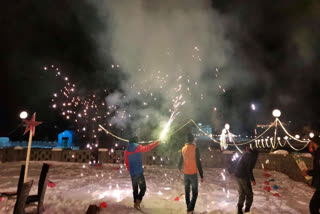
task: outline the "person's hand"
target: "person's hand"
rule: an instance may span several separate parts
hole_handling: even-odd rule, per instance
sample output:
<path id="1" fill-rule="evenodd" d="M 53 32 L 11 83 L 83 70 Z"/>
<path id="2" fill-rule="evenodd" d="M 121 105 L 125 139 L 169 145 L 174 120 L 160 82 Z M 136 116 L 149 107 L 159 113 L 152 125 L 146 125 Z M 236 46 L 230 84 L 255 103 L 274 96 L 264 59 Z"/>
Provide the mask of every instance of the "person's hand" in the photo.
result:
<path id="1" fill-rule="evenodd" d="M 201 182 L 205 181 L 204 180 L 204 178 L 201 178 Z"/>
<path id="2" fill-rule="evenodd" d="M 252 184 L 255 185 L 256 185 L 256 181 L 252 181 Z"/>

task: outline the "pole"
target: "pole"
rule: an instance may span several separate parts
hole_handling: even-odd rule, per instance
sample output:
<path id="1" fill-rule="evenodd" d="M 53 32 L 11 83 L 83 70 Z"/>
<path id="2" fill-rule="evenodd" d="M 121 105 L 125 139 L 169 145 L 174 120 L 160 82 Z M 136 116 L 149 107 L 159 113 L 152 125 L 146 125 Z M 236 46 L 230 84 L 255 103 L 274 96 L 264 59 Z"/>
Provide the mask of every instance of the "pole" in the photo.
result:
<path id="1" fill-rule="evenodd" d="M 24 183 L 28 182 L 27 181 L 28 171 L 28 167 L 30 158 L 30 154 L 32 141 L 32 136 L 33 134 L 31 128 L 30 131 L 29 136 L 28 147 L 27 151 L 26 164 L 24 178 Z"/>
<path id="2" fill-rule="evenodd" d="M 276 140 L 277 136 L 277 128 L 278 118 L 276 118 L 275 122 L 275 126 L 274 139 L 273 139 L 271 151 L 273 151 L 273 149 L 276 149 L 277 138 Z"/>

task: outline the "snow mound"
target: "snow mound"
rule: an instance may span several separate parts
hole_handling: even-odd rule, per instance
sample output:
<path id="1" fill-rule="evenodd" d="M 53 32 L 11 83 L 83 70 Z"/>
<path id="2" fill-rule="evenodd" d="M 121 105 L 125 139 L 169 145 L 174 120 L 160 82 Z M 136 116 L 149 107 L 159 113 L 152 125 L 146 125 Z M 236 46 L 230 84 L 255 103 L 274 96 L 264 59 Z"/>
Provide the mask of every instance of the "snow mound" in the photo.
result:
<path id="1" fill-rule="evenodd" d="M 222 154 L 233 154 L 235 152 L 233 151 L 226 150 L 222 152 L 224 153 Z"/>
<path id="2" fill-rule="evenodd" d="M 276 154 L 285 155 L 285 156 L 289 154 L 288 151 L 282 150 L 276 150 L 276 151 L 269 153 L 272 154 Z"/>
<path id="3" fill-rule="evenodd" d="M 20 146 L 16 146 L 15 145 L 14 150 L 21 150 L 24 149 Z"/>
<path id="4" fill-rule="evenodd" d="M 301 156 L 304 157 L 312 158 L 312 154 L 310 153 L 302 153 Z"/>

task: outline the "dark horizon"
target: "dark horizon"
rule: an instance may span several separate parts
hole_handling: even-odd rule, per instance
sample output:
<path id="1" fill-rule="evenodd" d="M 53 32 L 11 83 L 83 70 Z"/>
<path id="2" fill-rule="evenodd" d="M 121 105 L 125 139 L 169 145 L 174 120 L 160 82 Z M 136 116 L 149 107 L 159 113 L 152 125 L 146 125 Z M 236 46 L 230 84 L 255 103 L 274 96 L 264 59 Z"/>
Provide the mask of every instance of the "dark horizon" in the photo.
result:
<path id="1" fill-rule="evenodd" d="M 215 97 L 219 102 L 218 112 L 198 112 L 196 118 L 189 118 L 213 126 L 219 133 L 224 123 L 229 123 L 234 132 L 252 133 L 255 124 L 273 123 L 272 110 L 276 108 L 282 111 L 281 120 L 287 123 L 291 121 L 290 129 L 302 132 L 307 129 L 320 130 L 320 112 L 318 96 L 320 92 L 320 75 L 319 70 L 320 43 L 318 39 L 320 35 L 320 4 L 317 0 L 307 1 L 302 0 L 283 1 L 276 4 L 264 1 L 219 1 L 212 1 L 212 9 L 222 17 L 226 17 L 224 38 L 233 44 L 232 57 L 238 60 L 233 66 L 239 66 L 239 70 L 234 72 L 228 64 L 220 69 L 223 77 L 229 81 L 225 95 Z M 6 136 L 20 124 L 19 113 L 23 110 L 29 111 L 29 117 L 33 112 L 37 112 L 37 120 L 45 122 L 37 130 L 36 139 L 52 139 L 60 132 L 69 128 L 77 129 L 74 124 L 61 116 L 61 112 L 52 109 L 52 94 L 61 88 L 62 83 L 56 80 L 54 74 L 43 71 L 43 67 L 54 65 L 64 71 L 81 90 L 82 94 L 96 93 L 106 88 L 111 92 L 122 90 L 121 85 L 128 75 L 120 67 L 119 72 L 115 74 L 109 67 L 116 62 L 112 55 L 102 57 L 98 50 L 100 45 L 95 36 L 104 31 L 108 31 L 98 14 L 98 9 L 88 1 L 63 1 L 58 3 L 48 0 L 43 1 L 15 1 L 5 2 L 0 10 L 2 19 L 2 28 L 1 39 L 4 56 L 0 62 L 4 84 L 1 84 L 0 136 Z M 111 37 L 106 39 L 106 49 L 111 52 Z M 212 123 L 212 116 L 220 123 Z M 255 104 L 256 110 L 251 110 L 251 104 Z M 21 133 L 21 128 L 15 132 Z"/>

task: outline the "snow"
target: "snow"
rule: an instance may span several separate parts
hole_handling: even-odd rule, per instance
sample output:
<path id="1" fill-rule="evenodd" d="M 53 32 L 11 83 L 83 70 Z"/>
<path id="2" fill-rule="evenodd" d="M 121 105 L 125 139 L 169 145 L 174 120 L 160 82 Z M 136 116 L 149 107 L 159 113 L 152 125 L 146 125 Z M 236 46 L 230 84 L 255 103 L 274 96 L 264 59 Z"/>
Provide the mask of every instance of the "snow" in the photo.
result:
<path id="1" fill-rule="evenodd" d="M 14 150 L 21 150 L 24 149 L 20 146 L 16 146 L 15 145 Z"/>
<path id="2" fill-rule="evenodd" d="M 105 164 L 101 167 L 90 167 L 87 163 L 83 169 L 83 164 L 47 161 L 51 166 L 49 172 L 50 180 L 56 184 L 55 188 L 48 187 L 45 198 L 45 213 L 55 214 L 56 213 L 84 213 L 90 204 L 94 204 L 98 206 L 102 202 L 106 202 L 108 206 L 103 209 L 101 213 L 124 213 L 128 214 L 140 213 L 132 208 L 133 206 L 131 180 L 129 175 L 125 168 L 118 165 L 110 164 Z M 281 173 L 273 171 L 268 173 L 272 176 L 268 178 L 264 177 L 265 171 L 255 169 L 254 172 L 256 179 L 257 185 L 253 187 L 254 193 L 254 201 L 251 213 L 255 214 L 272 213 L 308 213 L 309 202 L 313 193 L 313 189 L 304 183 L 296 182 L 290 179 L 285 175 Z M 174 201 L 175 198 L 184 192 L 183 175 L 176 169 L 163 168 L 159 166 L 145 166 L 145 177 L 147 185 L 147 191 L 142 204 L 142 208 L 145 213 L 176 213 L 174 214 L 186 213 L 186 208 L 183 197 L 178 201 Z M 204 168 L 204 182 L 200 183 L 198 199 L 195 209 L 195 214 L 204 213 L 212 214 L 223 213 L 236 213 L 236 206 L 238 197 L 237 184 L 234 178 L 222 169 L 210 168 Z M 16 190 L 19 174 L 20 166 L 24 162 L 11 162 L 0 164 L 0 192 Z M 29 169 L 29 177 L 35 181 L 30 194 L 36 194 L 37 188 L 38 177 L 40 173 L 42 162 L 30 162 Z M 4 197 L 0 203 L 0 213 L 11 213 L 14 205 L 14 200 L 7 201 Z M 270 181 L 271 193 L 263 189 L 266 185 L 264 182 L 273 178 L 275 182 Z M 273 196 L 274 193 L 278 193 L 280 197 Z M 274 187 L 275 184 L 279 187 L 276 191 Z"/>
<path id="3" fill-rule="evenodd" d="M 301 156 L 304 157 L 312 158 L 312 154 L 310 153 L 302 153 Z"/>
<path id="4" fill-rule="evenodd" d="M 235 152 L 233 151 L 225 150 L 224 149 L 223 154 L 233 154 Z"/>
<path id="5" fill-rule="evenodd" d="M 285 156 L 289 154 L 288 151 L 284 150 L 276 150 L 276 151 L 269 153 L 272 154 L 280 154 Z"/>

